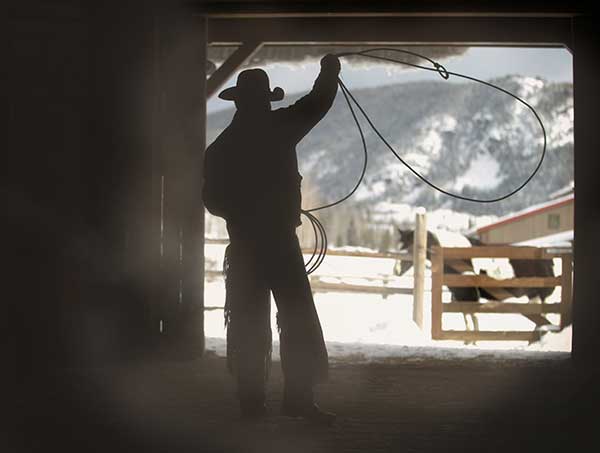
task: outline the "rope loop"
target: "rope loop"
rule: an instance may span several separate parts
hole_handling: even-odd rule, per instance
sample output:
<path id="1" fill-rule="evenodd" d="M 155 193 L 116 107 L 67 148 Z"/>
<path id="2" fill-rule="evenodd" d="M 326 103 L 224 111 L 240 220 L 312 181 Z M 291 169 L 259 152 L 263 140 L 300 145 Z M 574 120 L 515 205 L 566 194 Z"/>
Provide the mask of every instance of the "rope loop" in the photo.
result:
<path id="1" fill-rule="evenodd" d="M 439 63 L 435 62 L 434 65 L 437 71 L 443 79 L 448 80 L 449 78 L 449 74 L 445 67 Z"/>
<path id="2" fill-rule="evenodd" d="M 361 138 L 364 158 L 363 167 L 357 183 L 349 193 L 337 201 L 322 206 L 301 211 L 311 222 L 315 235 L 315 244 L 313 253 L 306 265 L 309 274 L 315 271 L 324 260 L 327 250 L 327 236 L 324 227 L 312 212 L 335 206 L 350 198 L 356 191 L 364 179 L 368 160 L 368 151 L 364 133 L 352 104 L 358 109 L 374 132 L 401 163 L 417 177 L 432 188 L 450 197 L 467 201 L 481 203 L 491 203 L 501 201 L 514 195 L 525 187 L 540 169 L 546 153 L 547 143 L 546 131 L 543 122 L 534 108 L 520 97 L 494 84 L 464 74 L 448 71 L 444 66 L 428 57 L 409 50 L 390 48 L 374 48 L 355 52 L 347 52 L 335 54 L 337 57 L 360 56 L 383 61 L 410 66 L 418 69 L 437 72 L 444 80 L 448 80 L 450 75 L 475 82 L 492 88 L 513 98 L 529 109 L 539 123 L 543 137 L 543 143 L 540 158 L 535 168 L 522 184 L 505 195 L 489 199 L 478 199 L 449 192 L 431 182 L 417 171 L 401 157 L 376 127 L 369 116 L 340 78 L 338 78 L 338 83 L 357 128 Z M 382 51 L 402 53 L 417 57 L 431 63 L 432 67 L 420 65 L 388 57 L 372 54 L 377 51 Z"/>

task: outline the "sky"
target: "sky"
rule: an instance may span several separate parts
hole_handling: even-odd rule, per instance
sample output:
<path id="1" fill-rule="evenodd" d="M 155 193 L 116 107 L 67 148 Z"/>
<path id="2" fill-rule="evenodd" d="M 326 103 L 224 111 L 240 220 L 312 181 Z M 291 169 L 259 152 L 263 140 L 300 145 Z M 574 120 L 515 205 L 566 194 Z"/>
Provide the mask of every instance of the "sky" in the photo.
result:
<path id="1" fill-rule="evenodd" d="M 515 74 L 526 76 L 541 77 L 549 81 L 572 83 L 572 56 L 569 51 L 563 48 L 482 47 L 471 47 L 462 55 L 445 59 L 440 61 L 448 71 L 461 73 L 485 80 Z M 350 89 L 373 87 L 418 80 L 441 80 L 437 73 L 409 68 L 399 65 L 381 65 L 381 64 L 353 66 L 342 59 L 342 67 L 341 78 Z M 272 63 L 263 67 L 269 75 L 272 88 L 279 85 L 287 93 L 309 92 L 320 68 L 318 61 L 299 63 Z M 229 102 L 220 100 L 215 94 L 207 103 L 208 113 L 234 106 Z M 228 87 L 234 85 L 237 78 L 237 72 L 224 86 Z M 464 80 L 451 77 L 449 81 L 463 82 Z"/>

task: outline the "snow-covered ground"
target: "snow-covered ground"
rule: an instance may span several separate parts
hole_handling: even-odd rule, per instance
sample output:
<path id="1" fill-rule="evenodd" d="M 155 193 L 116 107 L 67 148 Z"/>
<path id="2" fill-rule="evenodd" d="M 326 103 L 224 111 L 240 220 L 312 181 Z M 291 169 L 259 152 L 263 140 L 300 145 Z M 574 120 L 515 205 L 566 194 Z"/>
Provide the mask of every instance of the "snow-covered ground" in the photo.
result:
<path id="1" fill-rule="evenodd" d="M 430 282 L 426 280 L 425 328 L 421 330 L 412 320 L 412 294 L 399 294 L 386 296 L 370 293 L 326 292 L 315 292 L 315 302 L 328 346 L 329 355 L 333 359 L 373 360 L 397 357 L 419 360 L 423 358 L 467 358 L 480 356 L 495 357 L 525 358 L 544 352 L 556 352 L 560 357 L 571 352 L 571 327 L 557 333 L 547 333 L 540 342 L 530 345 L 526 342 L 479 342 L 475 345 L 465 345 L 459 341 L 433 341 L 430 337 Z M 328 256 L 316 274 L 319 278 L 358 284 L 366 284 L 360 278 L 390 277 L 389 285 L 412 288 L 412 277 L 410 273 L 400 279 L 391 276 L 394 263 L 393 259 L 332 256 Z M 533 323 L 522 316 L 511 314 L 477 314 L 481 330 L 533 330 Z M 205 312 L 205 332 L 207 339 L 207 348 L 221 355 L 225 355 L 225 333 L 222 310 L 214 309 Z M 205 305 L 211 307 L 222 307 L 225 299 L 224 281 L 218 277 L 205 281 Z M 443 329 L 465 330 L 464 320 L 462 314 L 446 313 L 443 319 Z M 208 263 L 221 263 L 225 245 L 207 243 L 205 251 Z M 274 358 L 278 359 L 277 331 L 275 327 L 276 306 L 272 303 L 271 315 L 273 328 Z M 560 287 L 547 299 L 547 303 L 557 303 L 560 299 Z M 556 324 L 559 320 L 558 315 L 548 315 L 549 319 Z M 502 267 L 502 262 L 495 263 L 497 273 Z M 449 301 L 450 293 L 443 293 L 444 301 Z M 525 297 L 513 301 L 526 303 Z"/>

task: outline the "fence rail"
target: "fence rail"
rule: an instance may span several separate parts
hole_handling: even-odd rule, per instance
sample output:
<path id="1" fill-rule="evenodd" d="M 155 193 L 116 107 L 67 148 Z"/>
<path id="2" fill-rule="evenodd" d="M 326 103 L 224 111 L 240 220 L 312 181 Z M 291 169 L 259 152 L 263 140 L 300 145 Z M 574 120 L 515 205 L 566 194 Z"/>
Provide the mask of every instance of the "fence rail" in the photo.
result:
<path id="1" fill-rule="evenodd" d="M 480 275 L 443 274 L 443 281 L 446 286 L 451 287 L 464 287 L 519 288 L 526 288 L 530 287 L 535 288 L 561 286 L 561 277 L 521 277 L 506 279 L 496 279 L 488 276 Z"/>
<path id="2" fill-rule="evenodd" d="M 526 246 L 494 245 L 487 246 L 459 247 L 444 247 L 444 258 L 447 259 L 493 258 L 530 259 L 549 259 L 571 254 L 570 248 L 546 248 Z"/>
<path id="3" fill-rule="evenodd" d="M 360 251 L 356 251 L 333 249 L 327 249 L 327 255 L 332 256 L 360 257 L 369 258 L 383 258 L 400 259 L 408 261 L 413 261 L 413 255 L 409 253 L 393 252 Z M 229 238 L 205 238 L 205 244 L 224 245 L 229 244 Z M 310 248 L 303 248 L 301 253 L 309 255 L 313 253 L 314 249 Z"/>
<path id="4" fill-rule="evenodd" d="M 390 276 L 383 276 L 367 277 L 352 275 L 319 275 L 311 274 L 310 279 L 312 289 L 316 292 L 354 292 L 380 294 L 386 296 L 396 294 L 413 294 L 413 287 L 400 287 L 395 285 L 400 279 L 390 274 Z M 414 256 L 410 253 L 390 252 L 360 251 L 355 251 L 328 249 L 327 256 L 335 256 L 378 259 L 384 258 L 397 260 L 412 261 Z M 343 279 L 349 280 L 354 279 L 379 283 L 380 285 L 359 284 L 346 282 L 339 282 L 323 281 L 328 278 Z M 229 244 L 229 239 L 225 238 L 205 238 L 206 244 L 223 245 Z M 205 276 L 211 279 L 223 278 L 222 270 L 209 269 L 205 271 Z M 310 255 L 314 252 L 312 248 L 304 248 L 301 252 L 305 255 Z"/>

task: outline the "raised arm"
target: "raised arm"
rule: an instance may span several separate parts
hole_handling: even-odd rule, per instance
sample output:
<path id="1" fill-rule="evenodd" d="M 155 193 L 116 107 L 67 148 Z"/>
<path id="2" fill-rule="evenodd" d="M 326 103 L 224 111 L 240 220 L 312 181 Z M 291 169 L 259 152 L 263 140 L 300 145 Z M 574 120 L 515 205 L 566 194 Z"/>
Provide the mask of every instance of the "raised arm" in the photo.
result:
<path id="1" fill-rule="evenodd" d="M 296 142 L 301 140 L 325 115 L 331 107 L 337 93 L 338 83 L 338 76 L 341 68 L 339 59 L 333 55 L 329 54 L 321 59 L 321 69 L 310 93 L 300 99 L 294 104 L 286 109 L 286 119 L 288 123 L 290 132 L 294 137 Z"/>

